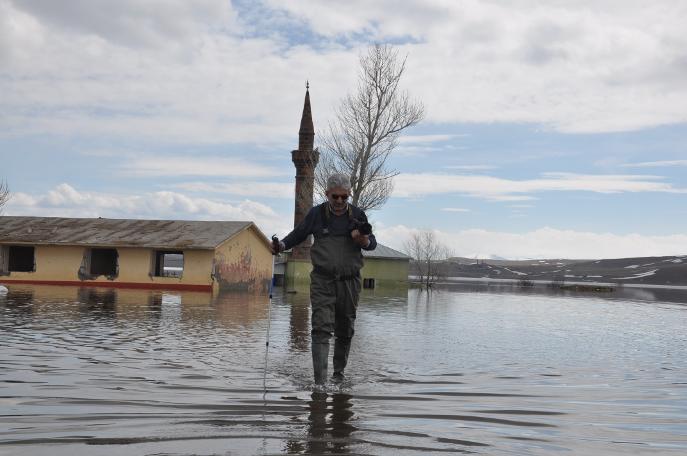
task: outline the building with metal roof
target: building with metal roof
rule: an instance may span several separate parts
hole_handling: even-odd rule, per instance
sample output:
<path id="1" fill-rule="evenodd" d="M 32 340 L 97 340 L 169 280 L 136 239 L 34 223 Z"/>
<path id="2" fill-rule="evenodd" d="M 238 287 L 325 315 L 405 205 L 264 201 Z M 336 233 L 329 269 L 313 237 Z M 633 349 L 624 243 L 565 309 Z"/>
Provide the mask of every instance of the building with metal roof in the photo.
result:
<path id="1" fill-rule="evenodd" d="M 408 280 L 410 256 L 379 243 L 373 251 L 362 250 L 364 265 L 361 271 L 361 275 L 364 288 L 389 287 L 407 286 Z M 310 281 L 309 275 L 312 267 L 308 262 L 303 268 L 287 268 L 288 262 L 293 262 L 290 250 L 278 258 L 275 265 L 275 278 L 278 283 L 285 283 L 290 290 L 305 288 Z"/>
<path id="2" fill-rule="evenodd" d="M 251 291 L 265 291 L 270 281 L 272 262 L 269 241 L 254 223 L 246 221 L 198 221 L 4 216 L 0 218 L 0 282 L 152 288 L 207 290 L 229 289 Z"/>

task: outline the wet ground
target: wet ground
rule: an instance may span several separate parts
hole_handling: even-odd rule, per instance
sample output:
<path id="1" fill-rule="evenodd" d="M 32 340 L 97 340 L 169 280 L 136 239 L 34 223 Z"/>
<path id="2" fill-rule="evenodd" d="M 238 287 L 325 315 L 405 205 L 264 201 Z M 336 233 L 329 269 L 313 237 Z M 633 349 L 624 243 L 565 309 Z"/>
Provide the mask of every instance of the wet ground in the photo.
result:
<path id="1" fill-rule="evenodd" d="M 687 293 L 573 294 L 465 284 L 437 290 L 366 294 L 361 301 L 346 383 L 313 393 L 309 351 L 309 312 L 307 295 L 276 292 L 269 313 L 267 298 L 233 294 L 171 293 L 53 287 L 11 286 L 8 296 L 0 296 L 0 455 L 167 455 L 336 454 L 417 455 L 447 454 L 534 455 L 687 454 Z M 265 366 L 265 347 L 268 313 L 271 318 L 269 355 Z"/>

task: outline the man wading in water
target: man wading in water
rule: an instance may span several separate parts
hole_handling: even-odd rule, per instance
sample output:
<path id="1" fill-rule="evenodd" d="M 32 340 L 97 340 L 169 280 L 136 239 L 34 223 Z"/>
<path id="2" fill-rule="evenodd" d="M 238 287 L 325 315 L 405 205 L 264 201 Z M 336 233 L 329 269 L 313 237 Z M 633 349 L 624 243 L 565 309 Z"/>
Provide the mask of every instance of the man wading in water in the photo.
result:
<path id="1" fill-rule="evenodd" d="M 315 383 L 322 386 L 326 381 L 330 338 L 333 332 L 336 338 L 333 359 L 333 380 L 339 382 L 343 380 L 352 338 L 361 284 L 360 270 L 364 264 L 361 249 L 374 250 L 377 244 L 366 216 L 362 210 L 348 203 L 351 187 L 349 178 L 342 174 L 333 174 L 327 179 L 326 202 L 312 208 L 300 224 L 280 242 L 276 240 L 271 247 L 274 254 L 302 243 L 311 233 L 315 237 L 310 251 L 312 266 L 310 292 L 312 315 L 311 343 Z"/>

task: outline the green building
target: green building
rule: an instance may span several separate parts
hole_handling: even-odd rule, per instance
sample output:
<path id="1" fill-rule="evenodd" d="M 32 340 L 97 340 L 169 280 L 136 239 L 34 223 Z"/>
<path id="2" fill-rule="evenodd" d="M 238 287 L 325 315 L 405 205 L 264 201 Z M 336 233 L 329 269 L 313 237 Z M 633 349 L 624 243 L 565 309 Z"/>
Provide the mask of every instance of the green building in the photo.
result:
<path id="1" fill-rule="evenodd" d="M 402 287 L 406 289 L 408 282 L 408 274 L 410 257 L 399 251 L 378 243 L 376 249 L 372 251 L 363 250 L 364 264 L 361 274 L 363 281 L 363 287 L 368 289 L 381 288 L 385 289 Z M 305 289 L 309 286 L 312 267 L 309 260 L 290 259 L 290 252 L 286 252 L 275 266 L 275 276 L 278 282 L 284 284 L 290 291 Z"/>

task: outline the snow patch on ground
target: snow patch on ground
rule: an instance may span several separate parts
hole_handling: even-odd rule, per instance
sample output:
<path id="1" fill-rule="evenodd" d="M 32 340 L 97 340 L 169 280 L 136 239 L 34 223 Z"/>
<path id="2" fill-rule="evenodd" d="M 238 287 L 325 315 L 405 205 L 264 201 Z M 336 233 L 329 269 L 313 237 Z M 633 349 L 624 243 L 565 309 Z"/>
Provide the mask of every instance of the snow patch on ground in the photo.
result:
<path id="1" fill-rule="evenodd" d="M 677 259 L 669 260 L 665 260 L 664 262 L 678 263 L 682 263 L 683 261 L 682 259 L 676 258 Z"/>
<path id="2" fill-rule="evenodd" d="M 633 269 L 639 267 L 639 265 L 635 264 L 636 265 L 631 265 L 624 267 L 627 269 Z"/>
<path id="3" fill-rule="evenodd" d="M 514 274 L 519 275 L 527 275 L 529 274 L 517 271 L 514 271 L 504 267 L 504 269 Z"/>
<path id="4" fill-rule="evenodd" d="M 603 276 L 601 275 L 589 275 L 585 277 L 589 278 L 603 278 Z"/>
<path id="5" fill-rule="evenodd" d="M 659 269 L 653 269 L 655 270 L 648 271 L 644 273 L 640 273 L 630 277 L 614 278 L 614 280 L 627 280 L 636 279 L 638 278 L 650 276 L 655 274 L 658 270 Z"/>

